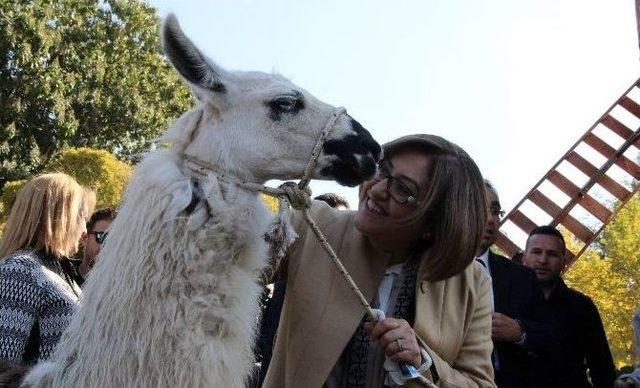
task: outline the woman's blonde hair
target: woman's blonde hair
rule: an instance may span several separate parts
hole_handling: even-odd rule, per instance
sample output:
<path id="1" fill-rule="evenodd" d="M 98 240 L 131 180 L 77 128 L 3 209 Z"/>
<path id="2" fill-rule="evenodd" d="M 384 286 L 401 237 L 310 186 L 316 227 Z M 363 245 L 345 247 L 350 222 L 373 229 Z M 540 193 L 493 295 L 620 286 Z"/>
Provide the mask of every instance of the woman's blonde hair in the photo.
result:
<path id="1" fill-rule="evenodd" d="M 95 204 L 95 193 L 89 189 L 83 188 L 71 177 L 62 173 L 51 173 L 37 176 L 28 181 L 17 193 L 0 242 L 0 259 L 18 250 L 23 249 L 43 250 L 57 257 L 69 257 L 77 252 L 80 238 L 83 230 L 87 215 L 91 213 Z"/>
<path id="2" fill-rule="evenodd" d="M 459 146 L 435 135 L 420 134 L 402 137 L 383 146 L 385 158 L 408 149 L 420 151 L 427 155 L 430 161 L 426 190 L 414 215 L 401 222 L 411 222 L 421 218 L 425 220 L 425 231 L 429 238 L 425 241 L 427 250 L 426 261 L 421 264 L 420 276 L 426 280 L 436 281 L 445 279 L 459 273 L 471 263 L 482 240 L 486 225 L 486 207 L 484 181 L 479 169 L 471 157 Z"/>

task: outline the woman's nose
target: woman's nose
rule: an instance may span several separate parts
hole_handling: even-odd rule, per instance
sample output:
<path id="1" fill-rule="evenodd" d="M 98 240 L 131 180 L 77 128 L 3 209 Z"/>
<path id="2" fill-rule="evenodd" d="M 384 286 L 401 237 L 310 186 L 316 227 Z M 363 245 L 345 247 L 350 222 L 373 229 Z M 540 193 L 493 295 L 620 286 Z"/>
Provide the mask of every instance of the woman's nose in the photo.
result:
<path id="1" fill-rule="evenodd" d="M 388 183 L 387 178 L 382 178 L 375 176 L 370 191 L 373 196 L 377 199 L 388 199 L 388 194 L 387 185 Z"/>

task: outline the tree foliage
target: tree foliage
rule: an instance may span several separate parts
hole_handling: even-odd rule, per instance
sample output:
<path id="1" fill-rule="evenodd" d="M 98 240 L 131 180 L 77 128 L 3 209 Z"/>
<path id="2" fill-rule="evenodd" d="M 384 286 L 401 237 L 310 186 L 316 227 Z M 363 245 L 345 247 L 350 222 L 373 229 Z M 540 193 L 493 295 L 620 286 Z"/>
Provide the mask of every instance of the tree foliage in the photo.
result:
<path id="1" fill-rule="evenodd" d="M 119 205 L 124 190 L 132 175 L 132 168 L 126 163 L 119 160 L 104 150 L 99 150 L 84 148 L 64 150 L 54 157 L 42 172 L 63 172 L 73 177 L 82 185 L 90 188 L 96 192 L 97 200 L 97 209 L 109 206 L 115 207 Z M 7 209 L 10 202 L 26 180 L 10 181 L 5 185 L 1 195 L 0 209 Z"/>
<path id="2" fill-rule="evenodd" d="M 0 196 L 0 213 L 3 217 L 0 217 L 0 223 L 2 223 L 3 218 L 6 214 L 6 212 L 14 198 L 15 194 L 26 181 L 27 180 L 20 180 L 16 181 L 7 182 L 4 186 Z"/>
<path id="3" fill-rule="evenodd" d="M 81 184 L 94 190 L 97 196 L 97 209 L 109 206 L 117 207 L 120 203 L 123 192 L 132 175 L 132 169 L 130 165 L 119 160 L 106 151 L 86 148 L 71 149 L 64 150 L 44 169 L 48 172 L 58 171 L 66 173 L 72 176 Z"/>
<path id="4" fill-rule="evenodd" d="M 39 172 L 49 163 L 52 156 L 65 147 L 88 147 L 104 149 L 121 157 L 128 158 L 146 148 L 148 140 L 155 138 L 168 123 L 191 105 L 190 95 L 162 57 L 158 35 L 159 19 L 154 8 L 140 0 L 0 0 L 0 189 L 6 181 L 21 179 Z"/>
<path id="5" fill-rule="evenodd" d="M 565 275 L 568 284 L 592 298 L 597 306 L 604 324 L 612 353 L 617 367 L 634 364 L 635 358 L 635 339 L 631 321 L 634 313 L 640 306 L 640 198 L 636 195 L 631 199 L 606 228 L 598 243 L 586 250 L 582 257 L 572 265 Z M 574 244 L 569 239 L 567 244 Z"/>

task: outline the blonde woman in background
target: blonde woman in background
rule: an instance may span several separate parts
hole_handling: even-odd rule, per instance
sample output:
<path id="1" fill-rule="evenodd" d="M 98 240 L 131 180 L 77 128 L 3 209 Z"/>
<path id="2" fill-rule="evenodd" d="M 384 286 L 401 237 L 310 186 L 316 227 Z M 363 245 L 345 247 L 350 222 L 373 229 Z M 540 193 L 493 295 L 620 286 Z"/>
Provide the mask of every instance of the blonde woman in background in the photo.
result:
<path id="1" fill-rule="evenodd" d="M 39 175 L 27 182 L 18 192 L 7 221 L 0 243 L 0 360 L 14 364 L 32 364 L 49 358 L 76 308 L 81 291 L 73 279 L 73 267 L 69 260 L 78 250 L 80 239 L 86 231 L 86 216 L 91 213 L 95 204 L 95 194 L 77 183 L 72 177 L 61 173 Z"/>

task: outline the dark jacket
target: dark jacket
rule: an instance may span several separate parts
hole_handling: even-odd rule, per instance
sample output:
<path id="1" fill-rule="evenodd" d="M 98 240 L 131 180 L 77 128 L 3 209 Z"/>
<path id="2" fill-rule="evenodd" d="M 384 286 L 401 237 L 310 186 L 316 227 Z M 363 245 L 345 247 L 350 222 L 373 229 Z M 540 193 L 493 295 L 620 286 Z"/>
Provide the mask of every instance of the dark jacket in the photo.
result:
<path id="1" fill-rule="evenodd" d="M 601 387 L 611 387 L 616 377 L 616 373 L 611 354 L 598 310 L 590 298 L 579 292 L 570 288 L 560 279 L 547 300 L 547 305 L 560 332 L 559 343 L 559 350 L 555 352 L 550 364 L 550 381 L 546 386 L 555 388 L 564 387 L 572 388 Z M 587 378 L 588 367 L 591 384 Z"/>
<path id="2" fill-rule="evenodd" d="M 286 284 L 285 280 L 279 280 L 274 283 L 274 287 L 272 297 L 267 299 L 264 304 L 263 312 L 256 346 L 257 358 L 260 362 L 260 367 L 255 378 L 249 386 L 254 387 L 261 387 L 264 381 L 269 366 L 271 361 L 274 342 L 276 333 L 278 328 L 286 290 Z"/>
<path id="3" fill-rule="evenodd" d="M 496 381 L 499 387 L 540 387 L 543 381 L 539 373 L 538 365 L 550 351 L 554 342 L 554 337 L 549 314 L 545 305 L 544 296 L 536 277 L 534 271 L 520 264 L 489 251 L 489 263 L 493 286 L 495 312 L 501 313 L 513 319 L 519 320 L 526 335 L 526 341 L 521 345 L 503 342 L 494 342 L 494 362 Z"/>

